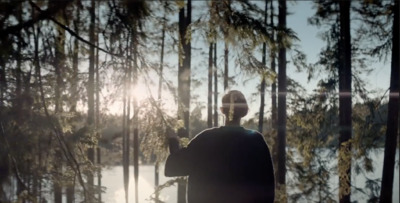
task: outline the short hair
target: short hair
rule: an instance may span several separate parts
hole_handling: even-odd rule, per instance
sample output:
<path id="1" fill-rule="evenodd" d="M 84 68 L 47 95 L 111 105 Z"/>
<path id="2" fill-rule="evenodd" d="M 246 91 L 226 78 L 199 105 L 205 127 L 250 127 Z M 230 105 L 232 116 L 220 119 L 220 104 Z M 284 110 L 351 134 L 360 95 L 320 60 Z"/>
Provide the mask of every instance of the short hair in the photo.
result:
<path id="1" fill-rule="evenodd" d="M 222 97 L 222 105 L 221 110 L 224 115 L 230 120 L 241 118 L 247 115 L 248 111 L 248 107 L 246 99 L 242 93 L 240 91 L 236 90 L 231 90 Z"/>

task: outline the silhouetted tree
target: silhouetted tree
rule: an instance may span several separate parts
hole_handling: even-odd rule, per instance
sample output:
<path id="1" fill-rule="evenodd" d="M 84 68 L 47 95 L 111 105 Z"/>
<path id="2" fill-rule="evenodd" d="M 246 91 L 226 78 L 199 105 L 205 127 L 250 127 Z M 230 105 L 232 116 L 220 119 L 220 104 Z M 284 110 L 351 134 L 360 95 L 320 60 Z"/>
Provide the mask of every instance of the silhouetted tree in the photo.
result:
<path id="1" fill-rule="evenodd" d="M 399 48 L 400 44 L 399 21 L 400 16 L 399 15 L 400 6 L 399 1 L 394 1 L 392 8 L 393 23 L 392 32 L 391 74 L 390 77 L 390 89 L 387 120 L 387 125 L 385 145 L 384 158 L 383 168 L 382 173 L 382 179 L 380 195 L 380 202 L 392 202 L 393 186 L 394 177 L 395 157 L 397 140 L 397 136 L 399 129 L 398 121 L 399 117 L 399 90 L 400 70 L 399 72 L 400 67 Z"/>
<path id="2" fill-rule="evenodd" d="M 286 73 L 286 47 L 282 45 L 284 44 L 284 37 L 282 32 L 286 27 L 286 16 L 287 14 L 286 1 L 280 0 L 279 3 L 278 27 L 280 31 L 277 35 L 277 42 L 279 43 L 278 62 L 278 97 L 277 126 L 278 132 L 277 136 L 278 138 L 277 149 L 278 147 L 277 155 L 278 161 L 277 176 L 277 180 L 279 189 L 283 194 L 284 199 L 280 201 L 287 201 L 286 196 L 286 115 L 286 96 L 287 92 Z"/>

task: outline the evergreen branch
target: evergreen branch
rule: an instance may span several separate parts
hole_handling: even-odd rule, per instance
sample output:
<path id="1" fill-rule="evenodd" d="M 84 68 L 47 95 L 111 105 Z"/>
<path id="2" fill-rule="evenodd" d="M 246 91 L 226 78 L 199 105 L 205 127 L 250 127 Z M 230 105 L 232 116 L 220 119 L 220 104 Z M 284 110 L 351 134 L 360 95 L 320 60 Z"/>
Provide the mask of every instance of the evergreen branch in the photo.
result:
<path id="1" fill-rule="evenodd" d="M 110 55 L 118 57 L 122 57 L 122 55 L 116 54 L 102 48 L 94 44 L 83 38 L 74 31 L 72 29 L 56 20 L 54 17 L 49 16 L 48 19 L 49 19 L 65 30 L 73 36 L 82 42 L 103 52 Z M 30 4 L 37 10 L 42 13 L 45 12 L 31 0 L 29 0 Z"/>
<path id="2" fill-rule="evenodd" d="M 66 1 L 59 1 L 55 6 L 51 7 L 44 11 L 39 8 L 41 12 L 38 16 L 25 22 L 12 26 L 9 27 L 5 29 L 0 32 L 0 38 L 2 38 L 9 34 L 14 34 L 27 27 L 31 27 L 32 26 L 36 23 L 41 20 L 48 19 L 48 18 L 56 13 L 60 10 L 64 8 L 69 4 L 73 2 L 73 0 L 70 0 Z M 34 4 L 31 0 L 30 1 L 31 4 Z M 37 7 L 36 3 L 35 6 Z"/>
<path id="3" fill-rule="evenodd" d="M 36 58 L 36 65 L 39 70 L 38 75 L 40 94 L 40 95 L 45 113 L 46 117 L 53 129 L 55 135 L 60 145 L 64 155 L 67 159 L 69 164 L 74 171 L 78 176 L 78 178 L 79 182 L 83 189 L 84 193 L 85 201 L 87 198 L 87 189 L 86 189 L 81 170 L 80 169 L 78 161 L 75 158 L 71 151 L 71 150 L 66 143 L 65 139 L 59 134 L 62 134 L 61 130 L 59 129 L 57 125 L 52 122 L 50 114 L 49 114 L 45 100 L 43 87 L 41 75 L 40 70 L 40 65 L 38 60 Z"/>

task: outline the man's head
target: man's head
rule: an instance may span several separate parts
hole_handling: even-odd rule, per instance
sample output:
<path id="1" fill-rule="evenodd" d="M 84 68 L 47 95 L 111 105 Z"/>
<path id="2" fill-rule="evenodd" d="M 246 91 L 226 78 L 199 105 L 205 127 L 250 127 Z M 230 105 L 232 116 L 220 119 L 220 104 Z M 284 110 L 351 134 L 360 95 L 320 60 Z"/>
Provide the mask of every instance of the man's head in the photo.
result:
<path id="1" fill-rule="evenodd" d="M 229 121 L 240 119 L 245 116 L 246 116 L 248 111 L 248 107 L 247 102 L 243 94 L 239 91 L 235 90 L 231 90 L 222 97 L 222 104 L 221 111 L 226 117 Z"/>

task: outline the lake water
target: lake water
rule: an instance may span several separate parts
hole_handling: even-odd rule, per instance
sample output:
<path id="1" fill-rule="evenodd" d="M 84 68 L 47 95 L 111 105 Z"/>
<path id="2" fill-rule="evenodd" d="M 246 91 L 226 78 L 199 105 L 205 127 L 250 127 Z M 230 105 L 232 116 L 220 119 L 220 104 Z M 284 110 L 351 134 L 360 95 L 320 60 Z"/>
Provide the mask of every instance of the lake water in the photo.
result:
<path id="1" fill-rule="evenodd" d="M 104 169 L 102 173 L 103 178 L 102 180 L 103 186 L 107 187 L 106 191 L 102 196 L 103 201 L 109 203 L 125 203 L 125 194 L 123 184 L 123 173 L 122 166 L 115 166 L 115 167 Z M 139 169 L 139 202 L 142 203 L 150 202 L 149 199 L 150 195 L 154 193 L 154 166 L 150 165 L 142 165 Z M 356 187 L 364 189 L 365 187 L 365 179 L 364 175 L 370 179 L 378 179 L 382 177 L 383 161 L 383 150 L 380 150 L 370 156 L 374 161 L 375 172 L 371 173 L 361 174 L 356 176 L 352 175 L 352 182 Z M 160 198 L 166 202 L 176 203 L 177 195 L 176 186 L 172 186 L 163 190 L 160 195 Z M 398 164 L 396 164 L 393 192 L 393 202 L 399 202 L 399 171 Z M 129 203 L 135 203 L 135 192 L 133 174 L 133 167 L 130 167 L 129 201 Z M 368 198 L 368 195 L 353 191 L 352 196 L 352 201 L 363 202 L 367 202 Z M 336 175 L 332 175 L 331 184 L 332 194 L 338 194 L 337 187 L 338 179 Z M 164 183 L 171 178 L 163 177 L 163 169 L 161 166 L 160 171 L 160 184 Z M 287 175 L 290 176 L 290 170 Z M 397 150 L 396 156 L 398 156 L 398 152 Z"/>
<path id="2" fill-rule="evenodd" d="M 109 203 L 125 203 L 125 194 L 123 180 L 123 170 L 122 166 L 116 166 L 111 168 L 103 170 L 102 174 L 102 178 L 103 186 L 107 187 L 106 193 L 102 194 L 102 201 Z M 138 198 L 140 203 L 144 203 L 149 202 L 149 198 L 154 192 L 155 179 L 154 176 L 154 169 L 155 169 L 153 165 L 141 165 L 139 168 L 139 177 L 138 181 L 139 186 L 138 190 L 139 194 Z M 160 195 L 160 199 L 164 201 L 173 203 L 177 201 L 177 193 L 176 186 L 170 186 L 170 187 L 163 189 Z M 135 188 L 133 174 L 133 168 L 131 165 L 130 169 L 129 196 L 129 203 L 135 203 Z M 162 167 L 160 167 L 160 185 L 171 179 L 164 176 Z"/>

